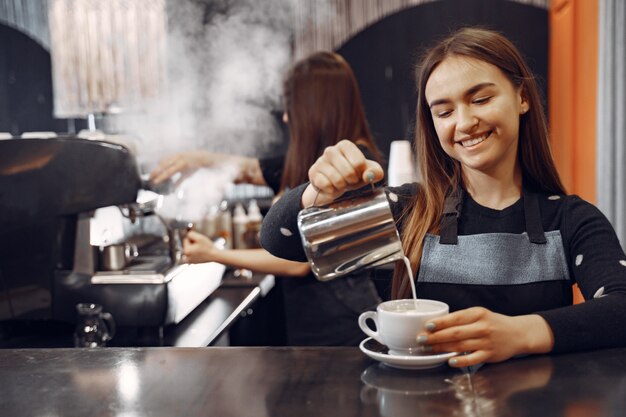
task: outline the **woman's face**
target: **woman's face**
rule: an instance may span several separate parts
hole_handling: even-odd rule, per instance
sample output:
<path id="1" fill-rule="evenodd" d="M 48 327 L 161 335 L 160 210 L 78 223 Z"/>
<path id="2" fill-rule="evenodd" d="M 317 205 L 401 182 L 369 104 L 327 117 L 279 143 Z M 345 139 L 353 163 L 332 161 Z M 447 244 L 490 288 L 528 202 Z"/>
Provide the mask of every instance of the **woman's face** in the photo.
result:
<path id="1" fill-rule="evenodd" d="M 441 146 L 448 155 L 461 163 L 462 168 L 467 175 L 471 171 L 478 171 L 490 175 L 516 168 L 520 115 L 528 111 L 529 106 L 520 89 L 515 87 L 496 66 L 474 58 L 455 56 L 451 56 L 442 61 L 431 74 L 426 84 L 425 95 Z"/>

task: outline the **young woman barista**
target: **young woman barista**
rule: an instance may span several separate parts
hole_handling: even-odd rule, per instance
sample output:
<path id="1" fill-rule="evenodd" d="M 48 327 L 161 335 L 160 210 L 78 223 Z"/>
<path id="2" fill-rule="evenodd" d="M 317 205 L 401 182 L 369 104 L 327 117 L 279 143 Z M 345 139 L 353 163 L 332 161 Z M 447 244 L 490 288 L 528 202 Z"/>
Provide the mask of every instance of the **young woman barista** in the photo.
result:
<path id="1" fill-rule="evenodd" d="M 320 51 L 296 63 L 289 71 L 284 83 L 285 120 L 289 125 L 290 139 L 287 153 L 284 158 L 258 159 L 202 152 L 179 154 L 162 161 L 152 175 L 153 181 L 159 182 L 180 171 L 227 162 L 238 164 L 240 175 L 236 181 L 270 185 L 279 198 L 285 191 L 306 181 L 308 169 L 326 148 L 345 139 L 370 158 L 380 161 L 380 155 L 368 127 L 356 79 L 348 63 L 338 54 Z M 223 250 L 215 248 L 210 240 L 201 234 L 191 231 L 184 242 L 185 262 L 196 263 L 213 261 L 239 268 L 244 268 L 288 277 L 282 280 L 287 332 L 287 343 L 291 345 L 356 345 L 363 337 L 357 323 L 358 314 L 374 308 L 380 301 L 374 285 L 367 273 L 336 282 L 318 282 L 310 271 L 308 263 L 294 262 L 274 257 L 263 249 Z"/>
<path id="2" fill-rule="evenodd" d="M 419 67 L 415 147 L 423 182 L 388 189 L 388 195 L 416 280 L 418 297 L 440 300 L 449 304 L 451 313 L 427 324 L 428 333 L 415 335 L 431 352 L 468 352 L 450 359 L 450 365 L 457 367 L 504 360 L 522 354 L 574 351 L 626 345 L 626 257 L 611 225 L 598 209 L 578 197 L 566 195 L 550 154 L 545 118 L 534 78 L 514 44 L 496 32 L 468 27 L 456 32 L 430 50 Z M 314 203 L 323 204 L 384 175 L 378 163 L 369 160 L 351 143 L 344 141 L 326 150 L 309 171 L 310 182 L 290 191 L 267 213 L 262 230 L 262 245 L 274 255 L 303 261 L 304 257 L 296 242 L 276 230 L 294 230 L 297 211 Z M 410 297 L 407 274 L 400 263 L 394 274 L 391 293 L 398 298 Z M 587 302 L 572 306 L 571 284 L 578 283 Z"/>

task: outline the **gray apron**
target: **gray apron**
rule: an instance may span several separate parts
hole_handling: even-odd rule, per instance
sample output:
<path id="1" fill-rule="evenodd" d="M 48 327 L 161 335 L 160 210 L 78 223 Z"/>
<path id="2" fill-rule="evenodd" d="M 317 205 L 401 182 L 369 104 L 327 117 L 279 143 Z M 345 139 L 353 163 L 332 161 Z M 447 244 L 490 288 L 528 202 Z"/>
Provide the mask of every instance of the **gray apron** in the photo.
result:
<path id="1" fill-rule="evenodd" d="M 537 194 L 524 190 L 523 195 L 525 224 L 526 232 L 521 234 L 507 233 L 490 233 L 458 236 L 458 220 L 462 209 L 463 191 L 459 190 L 446 198 L 439 236 L 426 234 L 417 282 L 432 283 L 476 285 L 516 285 L 540 282 L 565 280 L 569 281 L 570 277 L 560 231 L 544 232 Z"/>

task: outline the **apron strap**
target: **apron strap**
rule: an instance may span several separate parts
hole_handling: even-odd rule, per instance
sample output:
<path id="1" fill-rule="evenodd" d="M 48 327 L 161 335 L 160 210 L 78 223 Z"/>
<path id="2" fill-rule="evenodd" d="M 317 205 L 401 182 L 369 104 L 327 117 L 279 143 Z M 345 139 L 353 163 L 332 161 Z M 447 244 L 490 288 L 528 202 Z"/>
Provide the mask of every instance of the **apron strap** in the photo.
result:
<path id="1" fill-rule="evenodd" d="M 547 242 L 542 224 L 540 208 L 537 194 L 524 190 L 524 211 L 526 230 L 531 243 L 540 244 L 546 244 Z"/>
<path id="2" fill-rule="evenodd" d="M 463 191 L 461 187 L 458 188 L 447 196 L 444 202 L 444 207 L 440 227 L 440 237 L 439 244 L 449 244 L 456 245 L 458 242 L 458 219 L 460 215 L 463 198 Z"/>
<path id="3" fill-rule="evenodd" d="M 458 242 L 458 220 L 462 208 L 463 194 L 463 190 L 459 187 L 456 191 L 448 195 L 444 202 L 444 207 L 440 227 L 440 244 L 447 244 L 456 245 Z M 523 190 L 525 224 L 528 237 L 531 243 L 540 244 L 546 244 L 547 242 L 542 224 L 539 203 L 537 194 Z"/>

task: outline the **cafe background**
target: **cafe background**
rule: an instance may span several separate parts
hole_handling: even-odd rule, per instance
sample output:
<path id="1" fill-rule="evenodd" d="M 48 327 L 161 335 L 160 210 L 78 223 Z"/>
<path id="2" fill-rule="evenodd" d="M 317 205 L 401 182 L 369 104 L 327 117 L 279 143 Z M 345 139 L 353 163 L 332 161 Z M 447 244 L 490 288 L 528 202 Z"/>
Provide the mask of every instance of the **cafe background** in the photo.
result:
<path id="1" fill-rule="evenodd" d="M 383 153 L 388 157 L 391 141 L 412 139 L 415 107 L 414 65 L 424 48 L 453 29 L 466 25 L 480 25 L 501 31 L 519 46 L 536 74 L 546 100 L 554 158 L 567 190 L 597 204 L 614 225 L 623 244 L 626 238 L 626 224 L 623 213 L 626 203 L 626 138 L 625 33 L 626 8 L 621 0 L 290 0 L 179 0 L 112 0 L 105 2 L 93 0 L 0 0 L 0 131 L 5 138 L 45 137 L 68 134 L 91 139 L 104 139 L 130 147 L 142 168 L 153 166 L 160 157 L 175 151 L 203 149 L 262 157 L 276 155 L 287 149 L 286 127 L 281 124 L 281 78 L 291 62 L 319 49 L 332 49 L 342 54 L 355 70 L 371 128 Z M 10 299 L 3 293 L 0 304 Z"/>

